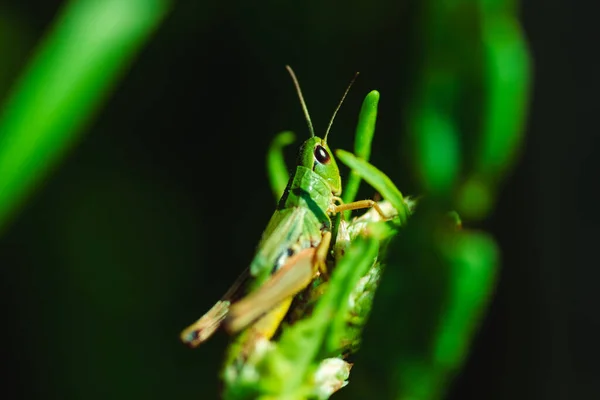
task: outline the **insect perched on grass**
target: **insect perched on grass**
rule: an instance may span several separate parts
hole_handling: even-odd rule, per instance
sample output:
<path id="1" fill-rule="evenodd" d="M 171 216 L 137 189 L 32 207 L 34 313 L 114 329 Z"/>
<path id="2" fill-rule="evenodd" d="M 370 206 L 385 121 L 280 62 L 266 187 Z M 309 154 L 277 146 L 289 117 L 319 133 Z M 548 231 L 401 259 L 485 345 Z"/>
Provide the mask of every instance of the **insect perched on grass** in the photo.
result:
<path id="1" fill-rule="evenodd" d="M 274 194 L 282 193 L 275 212 L 262 236 L 251 264 L 229 290 L 208 312 L 182 332 L 181 341 L 193 348 L 204 342 L 222 325 L 230 333 L 242 333 L 231 343 L 224 370 L 225 398 L 257 398 L 258 393 L 268 393 L 272 396 L 294 393 L 302 398 L 308 397 L 325 398 L 344 385 L 350 366 L 340 355 L 353 351 L 361 328 L 364 323 L 379 276 L 381 248 L 410 214 L 412 204 L 405 200 L 389 178 L 367 161 L 374 132 L 379 93 L 373 90 L 366 98 L 360 113 L 355 148 L 356 155 L 339 150 L 336 156 L 352 169 L 343 200 L 340 172 L 327 142 L 332 123 L 354 80 L 348 86 L 330 121 L 323 138 L 316 137 L 295 73 L 288 67 L 312 136 L 301 145 L 295 171 L 286 183 L 283 177 L 287 174 L 281 148 L 291 142 L 291 133 L 285 132 L 277 137 L 269 153 L 269 171 Z M 361 178 L 379 192 L 386 201 L 380 203 L 370 200 L 354 201 Z M 291 380 L 288 375 L 270 381 L 258 371 L 285 371 L 284 364 L 297 366 L 304 365 L 306 373 L 299 373 Z M 302 343 L 310 336 L 305 329 L 323 332 L 322 326 L 331 322 L 329 350 L 321 351 L 322 333 L 310 344 Z M 286 317 L 291 324 L 278 340 L 285 355 L 272 352 L 274 344 L 270 341 Z M 357 219 L 347 221 L 346 211 L 370 208 L 370 212 Z M 338 284 L 328 288 L 330 278 Z M 295 298 L 293 313 L 288 312 Z M 294 347 L 301 351 L 287 352 Z M 336 308 L 340 312 L 331 317 Z M 336 302 L 340 307 L 331 307 Z"/>
<path id="2" fill-rule="evenodd" d="M 222 325 L 232 334 L 248 328 L 256 335 L 269 338 L 274 334 L 289 308 L 294 295 L 306 288 L 313 279 L 320 274 L 327 275 L 326 261 L 330 248 L 332 236 L 332 216 L 344 211 L 373 207 L 383 214 L 374 200 L 366 200 L 344 203 L 340 197 L 342 190 L 339 169 L 327 142 L 328 134 L 336 114 L 355 79 L 349 85 L 333 115 L 323 138 L 315 136 L 311 121 L 296 76 L 288 65 L 288 70 L 294 82 L 308 125 L 311 137 L 301 145 L 295 172 L 290 178 L 284 193 L 263 235 L 251 264 L 221 299 L 202 317 L 182 332 L 181 340 L 193 348 L 206 340 Z"/>

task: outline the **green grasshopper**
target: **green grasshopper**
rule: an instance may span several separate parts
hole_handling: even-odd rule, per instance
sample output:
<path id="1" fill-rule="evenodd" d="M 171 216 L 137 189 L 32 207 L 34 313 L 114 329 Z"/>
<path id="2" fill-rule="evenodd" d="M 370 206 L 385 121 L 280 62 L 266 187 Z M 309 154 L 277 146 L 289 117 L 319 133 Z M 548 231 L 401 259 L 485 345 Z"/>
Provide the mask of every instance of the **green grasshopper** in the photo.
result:
<path id="1" fill-rule="evenodd" d="M 339 197 L 342 193 L 340 172 L 327 142 L 327 138 L 335 117 L 356 77 L 350 83 L 332 116 L 323 139 L 315 136 L 311 120 L 297 79 L 292 69 L 286 66 L 294 83 L 308 126 L 311 137 L 301 145 L 295 172 L 290 178 L 275 211 L 259 243 L 256 254 L 250 265 L 227 292 L 208 312 L 182 332 L 181 340 L 192 348 L 204 342 L 222 325 L 230 334 L 245 330 L 242 347 L 231 353 L 238 355 L 249 351 L 245 346 L 256 342 L 256 338 L 271 339 L 289 310 L 293 297 L 306 288 L 318 276 L 328 277 L 326 261 L 332 250 L 333 217 L 347 211 L 368 208 L 373 208 L 383 219 L 388 218 L 374 200 L 366 200 L 345 202 Z M 344 154 L 346 159 L 351 158 L 351 154 Z M 401 214 L 405 216 L 406 212 L 402 210 Z"/>
<path id="2" fill-rule="evenodd" d="M 301 146 L 295 173 L 286 181 L 287 169 L 283 160 L 282 148 L 293 141 L 293 135 L 286 131 L 275 138 L 268 155 L 269 175 L 273 191 L 279 199 L 277 208 L 263 235 L 252 263 L 226 294 L 201 318 L 182 332 L 181 340 L 193 348 L 205 341 L 221 326 L 231 333 L 242 332 L 230 345 L 222 376 L 225 384 L 223 395 L 227 398 L 264 398 L 326 398 L 345 384 L 351 365 L 344 360 L 344 355 L 354 351 L 366 319 L 379 277 L 385 245 L 409 215 L 412 207 L 386 175 L 367 162 L 374 131 L 379 93 L 374 90 L 365 98 L 358 123 L 354 155 L 340 150 L 335 155 L 352 170 L 342 201 L 339 169 L 327 144 L 327 137 L 334 119 L 352 84 L 348 86 L 330 121 L 323 140 L 316 137 L 298 82 L 291 68 L 287 67 L 295 86 L 311 135 Z M 372 200 L 354 201 L 361 178 L 387 199 L 379 203 Z M 346 211 L 366 208 L 371 210 L 359 218 L 347 221 Z M 293 325 L 279 329 L 284 318 Z M 276 342 L 270 340 L 277 331 L 282 331 Z M 327 265 L 335 267 L 330 277 Z M 296 371 L 292 376 L 285 372 L 291 369 Z"/>
<path id="3" fill-rule="evenodd" d="M 356 76 L 346 90 L 331 119 L 323 139 L 315 136 L 311 120 L 297 79 L 292 69 L 286 66 L 293 80 L 307 122 L 311 137 L 303 143 L 299 151 L 298 164 L 259 243 L 255 256 L 250 265 L 220 300 L 202 317 L 182 332 L 181 341 L 194 348 L 205 341 L 222 325 L 232 334 L 250 327 L 254 334 L 267 338 L 272 337 L 288 310 L 294 296 L 307 287 L 316 276 L 327 275 L 326 260 L 330 250 L 332 234 L 332 216 L 345 211 L 374 207 L 378 212 L 383 213 L 374 200 L 356 201 L 344 204 L 341 198 L 341 178 L 337 164 L 327 143 L 327 137 L 335 117 Z"/>

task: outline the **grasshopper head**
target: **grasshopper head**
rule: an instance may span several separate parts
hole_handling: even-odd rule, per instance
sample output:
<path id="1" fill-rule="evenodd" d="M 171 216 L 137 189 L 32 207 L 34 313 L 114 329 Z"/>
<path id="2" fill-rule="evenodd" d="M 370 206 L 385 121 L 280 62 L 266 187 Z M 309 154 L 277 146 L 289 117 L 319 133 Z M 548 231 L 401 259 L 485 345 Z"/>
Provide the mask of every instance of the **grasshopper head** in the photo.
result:
<path id="1" fill-rule="evenodd" d="M 291 67 L 287 66 L 286 67 L 294 83 L 307 123 L 311 136 L 301 147 L 298 160 L 298 164 L 310 169 L 324 179 L 329 185 L 334 196 L 339 196 L 341 193 L 341 179 L 338 167 L 332 153 L 327 144 L 327 138 L 336 115 L 348 92 L 359 72 L 357 72 L 347 88 L 332 116 L 323 139 L 315 136 L 314 131 L 308 110 L 304 101 L 298 81 Z"/>
<path id="2" fill-rule="evenodd" d="M 305 141 L 300 150 L 298 160 L 298 164 L 310 169 L 324 179 L 330 186 L 332 194 L 336 196 L 341 195 L 341 179 L 338 167 L 334 157 L 325 140 L 315 136 Z"/>

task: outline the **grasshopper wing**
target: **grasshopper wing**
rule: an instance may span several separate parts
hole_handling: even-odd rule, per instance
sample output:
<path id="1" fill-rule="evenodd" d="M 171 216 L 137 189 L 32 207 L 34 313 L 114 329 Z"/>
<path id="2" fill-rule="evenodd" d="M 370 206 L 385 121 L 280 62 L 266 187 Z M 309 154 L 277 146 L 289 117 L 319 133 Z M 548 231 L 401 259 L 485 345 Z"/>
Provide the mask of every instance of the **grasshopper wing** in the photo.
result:
<path id="1" fill-rule="evenodd" d="M 286 300 L 290 299 L 308 286 L 315 276 L 315 264 L 316 248 L 307 248 L 290 257 L 284 265 L 261 286 L 231 306 L 225 318 L 225 329 L 231 333 L 235 333 L 245 328 Z M 287 311 L 289 304 L 284 310 L 273 310 L 282 314 L 280 320 Z"/>

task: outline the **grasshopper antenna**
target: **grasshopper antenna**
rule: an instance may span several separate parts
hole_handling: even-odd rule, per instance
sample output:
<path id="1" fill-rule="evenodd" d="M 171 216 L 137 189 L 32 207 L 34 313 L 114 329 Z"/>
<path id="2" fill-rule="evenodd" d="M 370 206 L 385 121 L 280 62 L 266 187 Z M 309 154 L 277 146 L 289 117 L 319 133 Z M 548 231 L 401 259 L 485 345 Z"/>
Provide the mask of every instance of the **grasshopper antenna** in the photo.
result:
<path id="1" fill-rule="evenodd" d="M 290 66 L 286 64 L 286 69 L 287 69 L 292 79 L 298 95 L 308 126 L 311 137 L 314 137 L 315 135 L 313 127 L 308 110 L 303 97 L 298 80 L 294 72 Z"/>
<path id="2" fill-rule="evenodd" d="M 325 134 L 324 139 L 325 143 L 327 142 L 327 138 L 332 125 L 337 113 L 341 106 L 344 101 L 345 98 L 349 91 L 359 74 L 359 72 L 356 72 L 354 76 L 350 82 L 339 103 L 332 116 L 326 131 Z"/>

